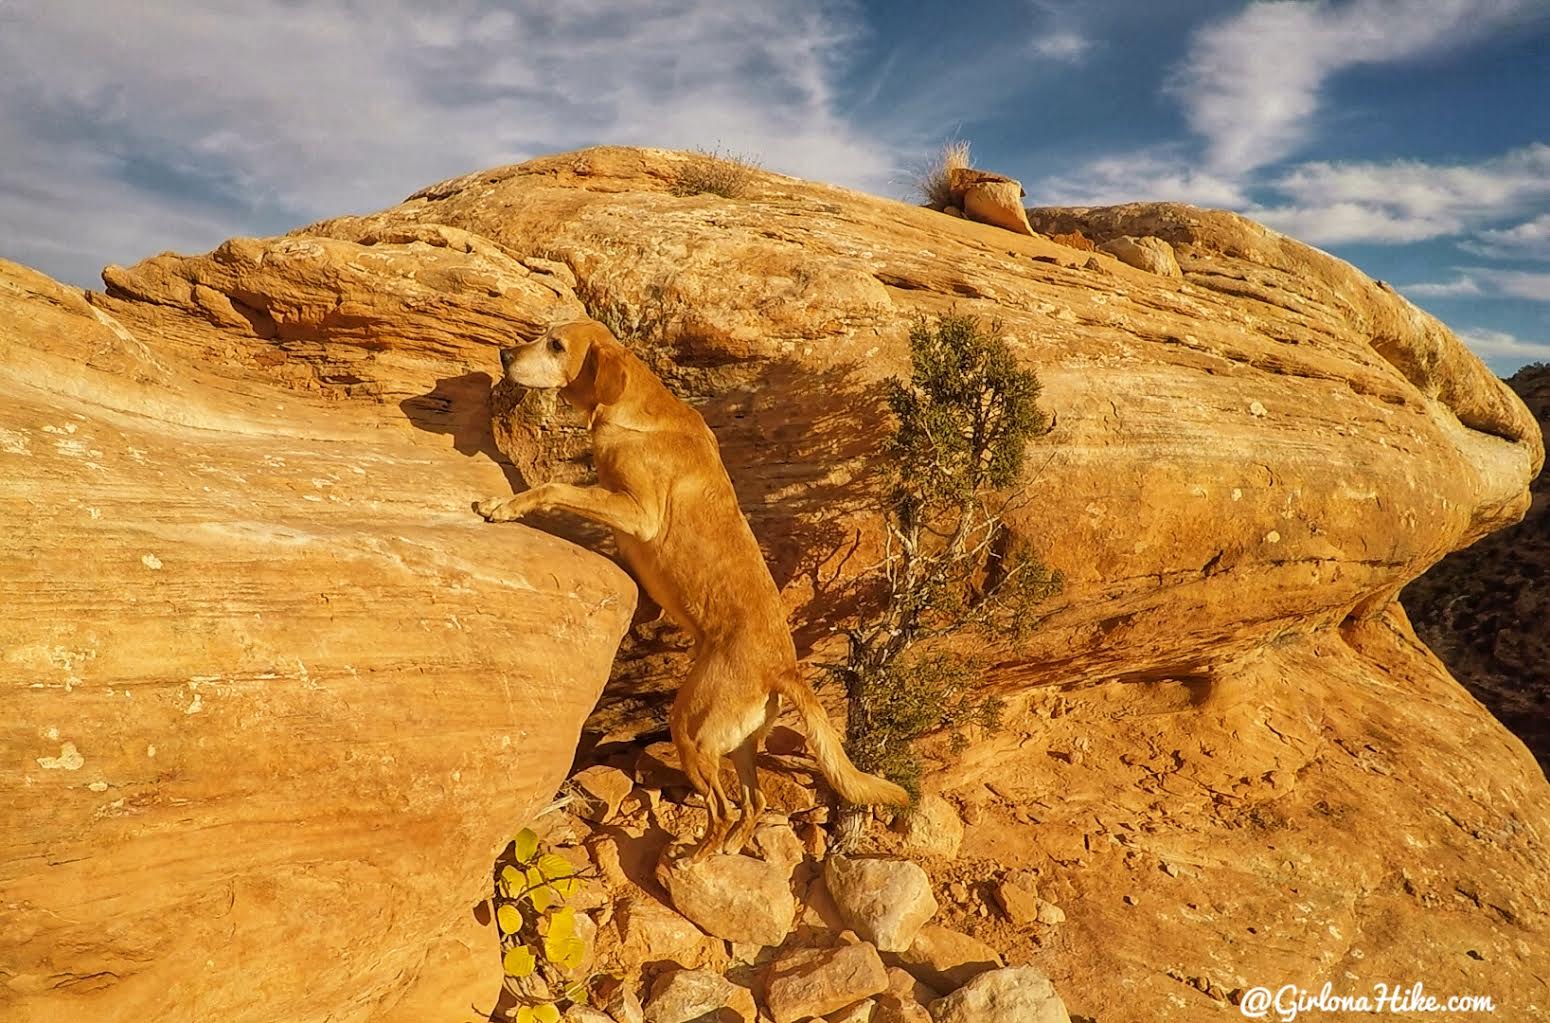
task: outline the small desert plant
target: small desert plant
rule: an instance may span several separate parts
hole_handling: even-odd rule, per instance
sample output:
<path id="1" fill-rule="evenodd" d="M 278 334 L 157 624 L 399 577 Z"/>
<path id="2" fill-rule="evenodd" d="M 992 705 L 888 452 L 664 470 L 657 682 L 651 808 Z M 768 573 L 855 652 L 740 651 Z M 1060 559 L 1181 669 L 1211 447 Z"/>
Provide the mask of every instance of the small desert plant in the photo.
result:
<path id="1" fill-rule="evenodd" d="M 506 985 L 519 1004 L 508 1018 L 518 1023 L 558 1023 L 561 1017 L 560 1003 L 582 1001 L 585 996 L 585 979 L 574 976 L 587 954 L 586 939 L 578 927 L 577 911 L 566 903 L 579 889 L 583 876 L 566 858 L 543 849 L 535 832 L 524 828 L 510 843 L 495 867 L 492 906 L 501 944 Z"/>
<path id="2" fill-rule="evenodd" d="M 889 446 L 894 475 L 884 510 L 888 540 L 879 571 L 884 597 L 879 614 L 847 630 L 848 660 L 829 667 L 845 686 L 848 705 L 846 749 L 860 769 L 881 773 L 916 793 L 921 766 L 913 744 L 925 735 L 946 731 L 961 749 L 966 726 L 997 727 L 1001 701 L 983 692 L 980 664 L 943 643 L 951 634 L 974 628 L 994 639 L 1021 639 L 1034 624 L 1032 606 L 1057 590 L 1060 582 L 1036 557 L 1014 545 L 1002 518 L 1019 495 L 1006 493 L 1018 479 L 1028 441 L 1047 431 L 1047 418 L 1036 404 L 1041 389 L 1035 373 L 1019 367 L 997 324 L 987 327 L 972 316 L 944 315 L 933 324 L 919 319 L 910 331 L 911 378 L 890 381 L 889 403 L 899 423 Z M 840 843 L 853 836 L 860 818 L 851 809 L 841 815 Z"/>
<path id="3" fill-rule="evenodd" d="M 740 154 L 729 152 L 723 153 L 717 148 L 709 151 L 698 150 L 685 162 L 678 167 L 671 190 L 674 195 L 685 196 L 707 193 L 733 199 L 742 197 L 748 190 L 755 174 L 761 167 L 756 159 Z"/>
<path id="4" fill-rule="evenodd" d="M 914 187 L 923 204 L 939 211 L 955 204 L 950 185 L 952 170 L 970 168 L 970 144 L 967 140 L 955 139 L 944 144 L 935 156 L 929 160 L 917 176 Z"/>

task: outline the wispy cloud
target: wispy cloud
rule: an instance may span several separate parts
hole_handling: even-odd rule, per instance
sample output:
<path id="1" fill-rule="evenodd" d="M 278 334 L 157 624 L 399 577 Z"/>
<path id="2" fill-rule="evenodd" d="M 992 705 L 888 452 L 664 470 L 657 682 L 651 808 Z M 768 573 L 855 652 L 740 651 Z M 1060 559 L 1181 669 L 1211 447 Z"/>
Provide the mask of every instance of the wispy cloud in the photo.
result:
<path id="1" fill-rule="evenodd" d="M 1453 298 L 1460 297 L 1509 298 L 1550 303 L 1550 273 L 1489 268 L 1459 268 L 1459 275 L 1453 281 L 1425 282 L 1401 286 L 1399 290 L 1408 296 Z"/>
<path id="2" fill-rule="evenodd" d="M 1369 242 L 1408 242 L 1464 233 L 1524 212 L 1531 204 L 1550 198 L 1550 145 L 1537 143 L 1476 163 L 1443 165 L 1407 160 L 1384 162 L 1309 163 L 1298 166 L 1274 180 L 1272 189 L 1290 198 L 1290 204 L 1262 208 L 1256 213 L 1277 228 L 1318 243 Z"/>
<path id="3" fill-rule="evenodd" d="M 1532 361 L 1550 361 L 1550 342 L 1525 340 L 1507 332 L 1484 328 L 1467 328 L 1458 331 L 1458 335 L 1468 347 L 1483 359 L 1516 365 Z"/>
<path id="4" fill-rule="evenodd" d="M 1093 42 L 1077 32 L 1070 30 L 1058 30 L 1034 39 L 1032 49 L 1038 56 L 1051 60 L 1073 63 L 1079 62 L 1091 48 Z"/>
<path id="5" fill-rule="evenodd" d="M 1030 201 L 1037 205 L 1109 205 L 1141 201 L 1175 201 L 1210 207 L 1242 208 L 1250 204 L 1247 195 L 1238 183 L 1195 167 L 1176 149 L 1161 147 L 1093 160 L 1072 173 L 1047 179 L 1029 188 Z"/>
<path id="6" fill-rule="evenodd" d="M 1483 290 L 1476 278 L 1466 275 L 1461 275 L 1452 281 L 1442 282 L 1418 283 L 1400 286 L 1398 290 L 1408 296 L 1419 297 L 1460 297 L 1481 295 Z"/>
<path id="7" fill-rule="evenodd" d="M 1545 213 L 1510 228 L 1479 231 L 1474 239 L 1460 243 L 1460 248 L 1480 256 L 1499 259 L 1529 259 L 1550 261 L 1550 213 Z"/>
<path id="8" fill-rule="evenodd" d="M 154 245 L 206 248 L 233 234 L 270 232 L 311 218 L 387 205 L 429 182 L 478 168 L 598 142 L 685 147 L 716 144 L 761 156 L 770 168 L 876 190 L 887 186 L 893 163 L 888 147 L 838 114 L 834 86 L 841 58 L 862 30 L 847 11 L 816 0 L 771 5 L 751 0 L 668 0 L 648 6 L 615 0 L 424 5 L 405 0 L 295 4 L 281 0 L 227 0 L 191 6 L 166 1 L 137 4 L 133 17 L 107 17 L 96 4 L 0 4 L 0 224 L 6 227 L 5 255 L 84 283 L 103 262 L 136 260 Z"/>
<path id="9" fill-rule="evenodd" d="M 1181 103 L 1190 127 L 1206 141 L 1206 163 L 1217 174 L 1240 174 L 1291 156 L 1309 137 L 1325 82 L 1340 71 L 1359 65 L 1400 61 L 1468 44 L 1532 8 L 1535 0 L 1354 0 L 1341 4 L 1281 0 L 1254 4 L 1195 33 L 1187 55 L 1170 80 L 1169 90 Z"/>

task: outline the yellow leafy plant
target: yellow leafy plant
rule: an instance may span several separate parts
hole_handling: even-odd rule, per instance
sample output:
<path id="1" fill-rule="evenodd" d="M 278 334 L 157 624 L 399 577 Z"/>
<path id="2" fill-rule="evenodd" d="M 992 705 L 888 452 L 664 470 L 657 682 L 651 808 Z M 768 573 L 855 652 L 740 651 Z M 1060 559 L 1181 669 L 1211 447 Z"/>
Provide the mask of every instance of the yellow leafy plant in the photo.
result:
<path id="1" fill-rule="evenodd" d="M 521 1002 L 512 1018 L 518 1023 L 559 1023 L 562 1008 L 554 1002 L 573 1003 L 584 1000 L 587 983 L 575 975 L 587 957 L 587 943 L 576 910 L 566 902 L 578 893 L 586 876 L 565 857 L 544 848 L 536 832 L 525 828 L 516 835 L 495 867 L 493 882 L 494 919 L 500 939 L 507 986 Z"/>

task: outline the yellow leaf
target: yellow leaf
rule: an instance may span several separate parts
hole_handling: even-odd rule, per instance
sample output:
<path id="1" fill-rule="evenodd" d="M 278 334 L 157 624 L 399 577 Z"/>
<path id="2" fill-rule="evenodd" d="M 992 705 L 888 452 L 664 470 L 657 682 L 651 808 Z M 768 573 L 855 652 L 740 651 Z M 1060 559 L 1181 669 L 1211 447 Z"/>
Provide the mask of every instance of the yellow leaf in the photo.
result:
<path id="1" fill-rule="evenodd" d="M 560 904 L 561 900 L 552 886 L 546 883 L 544 877 L 536 867 L 527 871 L 526 878 L 526 886 L 530 889 L 527 894 L 530 901 L 536 910 L 541 912 Z"/>
<path id="2" fill-rule="evenodd" d="M 539 840 L 537 835 L 530 829 L 523 828 L 514 839 L 515 856 L 518 861 L 525 864 L 533 860 L 537 853 Z"/>
<path id="3" fill-rule="evenodd" d="M 508 950 L 503 957 L 503 965 L 507 974 L 515 978 L 523 978 L 531 975 L 536 967 L 536 958 L 531 950 L 524 946 L 518 946 Z"/>
<path id="4" fill-rule="evenodd" d="M 516 934 L 522 929 L 523 919 L 517 904 L 508 903 L 500 906 L 496 915 L 496 920 L 498 927 L 502 933 L 510 935 Z"/>
<path id="5" fill-rule="evenodd" d="M 559 1023 L 561 1017 L 558 1009 L 554 1004 L 546 1003 L 533 1008 L 532 1018 L 537 1023 Z"/>
<path id="6" fill-rule="evenodd" d="M 503 867 L 500 876 L 506 897 L 513 898 L 525 887 L 525 878 L 523 872 L 511 865 Z"/>
<path id="7" fill-rule="evenodd" d="M 537 869 L 561 898 L 567 898 L 574 894 L 579 884 L 575 877 L 576 869 L 572 863 L 563 856 L 551 853 L 541 857 L 537 864 Z"/>
<path id="8" fill-rule="evenodd" d="M 532 1007 L 525 1005 L 518 1008 L 515 1019 L 517 1023 L 535 1023 L 535 1013 Z"/>
<path id="9" fill-rule="evenodd" d="M 566 969 L 572 969 L 580 965 L 586 954 L 585 941 L 577 934 L 575 909 L 565 906 L 550 917 L 547 931 L 544 938 L 544 953 L 547 960 Z"/>

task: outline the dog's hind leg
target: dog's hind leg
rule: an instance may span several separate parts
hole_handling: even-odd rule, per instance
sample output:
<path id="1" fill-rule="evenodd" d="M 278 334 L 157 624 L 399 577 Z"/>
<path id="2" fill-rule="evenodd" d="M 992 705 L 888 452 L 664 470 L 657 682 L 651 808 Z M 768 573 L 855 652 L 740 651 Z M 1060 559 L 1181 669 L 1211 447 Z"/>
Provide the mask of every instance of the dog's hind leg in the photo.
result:
<path id="1" fill-rule="evenodd" d="M 741 789 L 740 809 L 741 819 L 726 843 L 725 852 L 735 855 L 740 854 L 746 846 L 767 804 L 759 786 L 757 774 L 757 754 L 760 746 L 777 720 L 779 709 L 779 696 L 771 692 L 767 700 L 764 721 L 730 755 L 737 770 Z"/>

